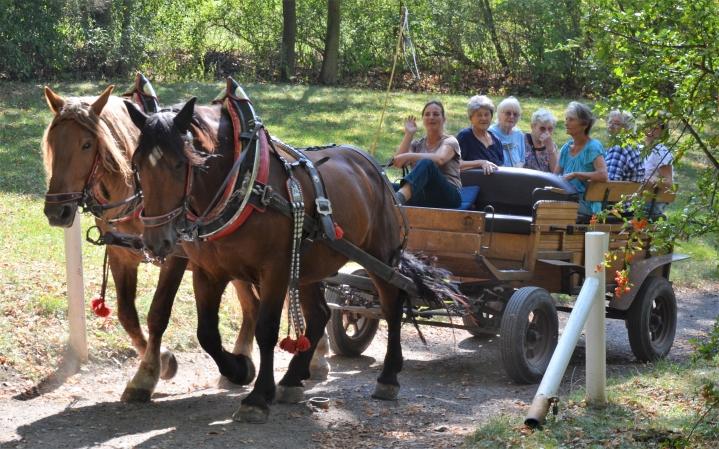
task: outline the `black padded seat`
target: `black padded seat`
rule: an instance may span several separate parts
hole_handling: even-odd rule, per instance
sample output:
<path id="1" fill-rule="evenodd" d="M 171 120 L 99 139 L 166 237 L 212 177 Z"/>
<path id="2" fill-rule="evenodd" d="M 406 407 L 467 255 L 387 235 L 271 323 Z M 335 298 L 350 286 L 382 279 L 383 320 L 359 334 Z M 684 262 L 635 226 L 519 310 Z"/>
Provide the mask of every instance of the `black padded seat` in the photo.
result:
<path id="1" fill-rule="evenodd" d="M 481 211 L 491 204 L 496 214 L 508 214 L 532 217 L 534 203 L 539 200 L 577 201 L 575 188 L 567 181 L 558 175 L 529 169 L 509 167 L 501 167 L 490 175 L 485 175 L 483 170 L 474 169 L 461 172 L 462 186 L 476 185 L 480 187 L 479 192 L 474 204 L 474 209 Z M 545 187 L 555 188 L 555 191 L 545 190 L 534 191 Z M 567 194 L 559 193 L 560 190 Z"/>
<path id="2" fill-rule="evenodd" d="M 531 233 L 532 216 L 501 214 L 493 214 L 488 212 L 485 216 L 485 232 L 507 233 L 518 234 L 523 234 L 527 235 Z"/>

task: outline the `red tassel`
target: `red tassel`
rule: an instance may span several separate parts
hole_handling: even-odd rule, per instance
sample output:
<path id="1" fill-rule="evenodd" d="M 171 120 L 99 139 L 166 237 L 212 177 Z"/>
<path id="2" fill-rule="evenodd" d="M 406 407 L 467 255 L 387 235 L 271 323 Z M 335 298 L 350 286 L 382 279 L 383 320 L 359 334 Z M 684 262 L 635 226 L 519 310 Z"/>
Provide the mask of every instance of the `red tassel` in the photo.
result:
<path id="1" fill-rule="evenodd" d="M 298 352 L 304 352 L 310 349 L 311 344 L 309 340 L 305 335 L 301 335 L 297 340 L 296 344 L 296 348 Z"/>
<path id="2" fill-rule="evenodd" d="M 335 234 L 337 239 L 342 239 L 344 234 L 344 232 L 340 225 L 335 222 L 334 224 L 334 228 Z"/>
<path id="3" fill-rule="evenodd" d="M 105 300 L 103 296 L 98 296 L 91 301 L 91 307 L 96 316 L 105 318 L 109 315 L 111 311 L 105 304 Z"/>
<path id="4" fill-rule="evenodd" d="M 295 354 L 297 351 L 297 342 L 293 339 L 291 337 L 287 336 L 280 342 L 279 347 L 284 350 L 290 353 Z"/>

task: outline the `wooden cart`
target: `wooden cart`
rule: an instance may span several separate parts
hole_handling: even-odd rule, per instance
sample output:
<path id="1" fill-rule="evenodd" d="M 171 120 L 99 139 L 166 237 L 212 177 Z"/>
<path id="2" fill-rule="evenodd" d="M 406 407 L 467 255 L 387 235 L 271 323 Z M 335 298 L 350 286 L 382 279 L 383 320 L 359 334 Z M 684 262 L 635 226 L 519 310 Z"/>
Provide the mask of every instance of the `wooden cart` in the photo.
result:
<path id="1" fill-rule="evenodd" d="M 584 252 L 585 232 L 592 230 L 610 233 L 610 250 L 622 248 L 628 236 L 623 224 L 577 224 L 577 201 L 571 185 L 557 176 L 530 170 L 504 167 L 490 176 L 474 170 L 462 173 L 463 185 L 479 185 L 479 194 L 474 203 L 475 210 L 457 210 L 403 207 L 410 226 L 407 249 L 436 258 L 437 265 L 450 271 L 462 292 L 470 298 L 470 309 L 452 304 L 443 309 L 430 309 L 417 298 L 405 312 L 405 317 L 421 324 L 464 329 L 475 335 L 500 335 L 502 364 L 510 378 L 521 383 L 532 383 L 539 380 L 547 367 L 558 339 L 558 311 L 571 312 L 571 306 L 558 301 L 555 294 L 576 295 L 584 280 Z M 676 325 L 676 300 L 669 278 L 671 263 L 687 257 L 674 254 L 653 255 L 647 250 L 631 259 L 630 282 L 632 290 L 618 298 L 614 296 L 614 273 L 623 268 L 621 260 L 606 270 L 607 317 L 626 321 L 631 350 L 640 361 L 651 361 L 666 356 L 673 343 Z M 333 310 L 328 329 L 332 350 L 339 355 L 359 356 L 370 344 L 382 317 L 376 292 L 362 269 L 351 273 L 341 273 L 325 280 L 325 295 Z M 607 202 L 619 200 L 619 192 L 626 193 L 640 188 L 637 183 L 596 183 L 586 194 L 587 199 Z M 674 196 L 654 191 L 655 197 L 664 202 L 672 201 Z"/>

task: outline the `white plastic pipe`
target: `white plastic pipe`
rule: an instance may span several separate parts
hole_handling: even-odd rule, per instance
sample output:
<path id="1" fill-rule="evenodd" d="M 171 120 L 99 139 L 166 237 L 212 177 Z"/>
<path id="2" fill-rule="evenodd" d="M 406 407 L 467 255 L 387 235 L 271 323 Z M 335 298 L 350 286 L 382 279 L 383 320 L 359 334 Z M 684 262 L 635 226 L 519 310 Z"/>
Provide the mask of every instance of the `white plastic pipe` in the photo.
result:
<path id="1" fill-rule="evenodd" d="M 567 323 L 563 331 L 525 419 L 525 424 L 531 427 L 537 427 L 543 423 L 552 402 L 556 400 L 556 394 L 577 342 L 591 312 L 595 312 L 592 334 L 592 388 L 593 400 L 599 396 L 606 402 L 604 384 L 606 380 L 605 361 L 604 318 L 604 269 L 597 270 L 597 265 L 602 262 L 608 247 L 608 234 L 599 232 L 587 232 L 585 236 L 585 280 L 578 296 Z M 589 368 L 589 343 L 587 343 L 587 374 L 588 392 L 590 379 Z M 601 325 L 594 305 L 599 303 L 600 297 Z M 600 333 L 601 342 L 596 341 Z M 597 345 L 602 346 L 600 350 L 595 349 Z M 587 341 L 591 338 L 588 332 Z"/>
<path id="2" fill-rule="evenodd" d="M 586 391 L 587 403 L 592 406 L 603 406 L 607 403 L 606 390 L 606 334 L 605 311 L 605 288 L 598 288 L 593 299 L 593 306 L 588 317 L 585 330 L 586 344 Z M 586 232 L 585 237 L 585 275 L 587 279 L 591 277 L 596 278 L 599 286 L 605 286 L 606 269 L 597 269 L 604 261 L 604 255 L 608 250 L 609 234 L 601 232 Z"/>
<path id="3" fill-rule="evenodd" d="M 84 303 L 84 287 L 82 261 L 81 215 L 77 213 L 72 226 L 64 229 L 68 304 L 69 334 L 69 348 L 73 355 L 83 362 L 87 361 L 88 357 Z"/>

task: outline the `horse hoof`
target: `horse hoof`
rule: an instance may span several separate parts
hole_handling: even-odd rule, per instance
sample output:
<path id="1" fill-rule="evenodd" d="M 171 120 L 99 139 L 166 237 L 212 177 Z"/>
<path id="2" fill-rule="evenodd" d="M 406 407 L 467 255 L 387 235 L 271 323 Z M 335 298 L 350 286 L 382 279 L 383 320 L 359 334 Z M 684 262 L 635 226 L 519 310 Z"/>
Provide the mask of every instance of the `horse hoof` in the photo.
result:
<path id="1" fill-rule="evenodd" d="M 176 374 L 178 370 L 178 364 L 176 359 L 173 353 L 167 349 L 163 349 L 160 354 L 161 369 L 160 374 L 160 379 L 167 380 L 173 378 Z"/>
<path id="2" fill-rule="evenodd" d="M 249 357 L 239 354 L 232 357 L 234 365 L 232 368 L 232 372 L 221 372 L 222 377 L 224 377 L 230 382 L 236 385 L 248 385 L 254 380 L 256 372 L 255 367 L 252 361 Z"/>
<path id="3" fill-rule="evenodd" d="M 264 409 L 256 406 L 246 405 L 243 404 L 232 416 L 232 419 L 236 421 L 241 422 L 257 424 L 263 424 L 267 422 L 269 414 L 269 409 Z"/>
<path id="4" fill-rule="evenodd" d="M 310 380 L 327 380 L 330 369 L 330 365 L 325 360 L 324 363 L 319 363 L 310 366 Z"/>
<path id="5" fill-rule="evenodd" d="M 397 399 L 400 388 L 398 385 L 383 384 L 384 383 L 377 382 L 374 393 L 372 394 L 372 398 L 383 400 L 395 400 Z"/>
<path id="6" fill-rule="evenodd" d="M 304 400 L 304 387 L 300 386 L 288 387 L 289 386 L 277 385 L 276 398 L 277 402 L 281 403 L 296 404 Z"/>
<path id="7" fill-rule="evenodd" d="M 150 402 L 152 392 L 148 390 L 131 387 L 126 387 L 121 397 L 121 401 L 127 403 L 145 403 Z"/>
<path id="8" fill-rule="evenodd" d="M 225 376 L 221 375 L 218 379 L 216 385 L 217 389 L 231 390 L 235 390 L 241 387 L 246 384 L 241 384 L 235 383 Z"/>

